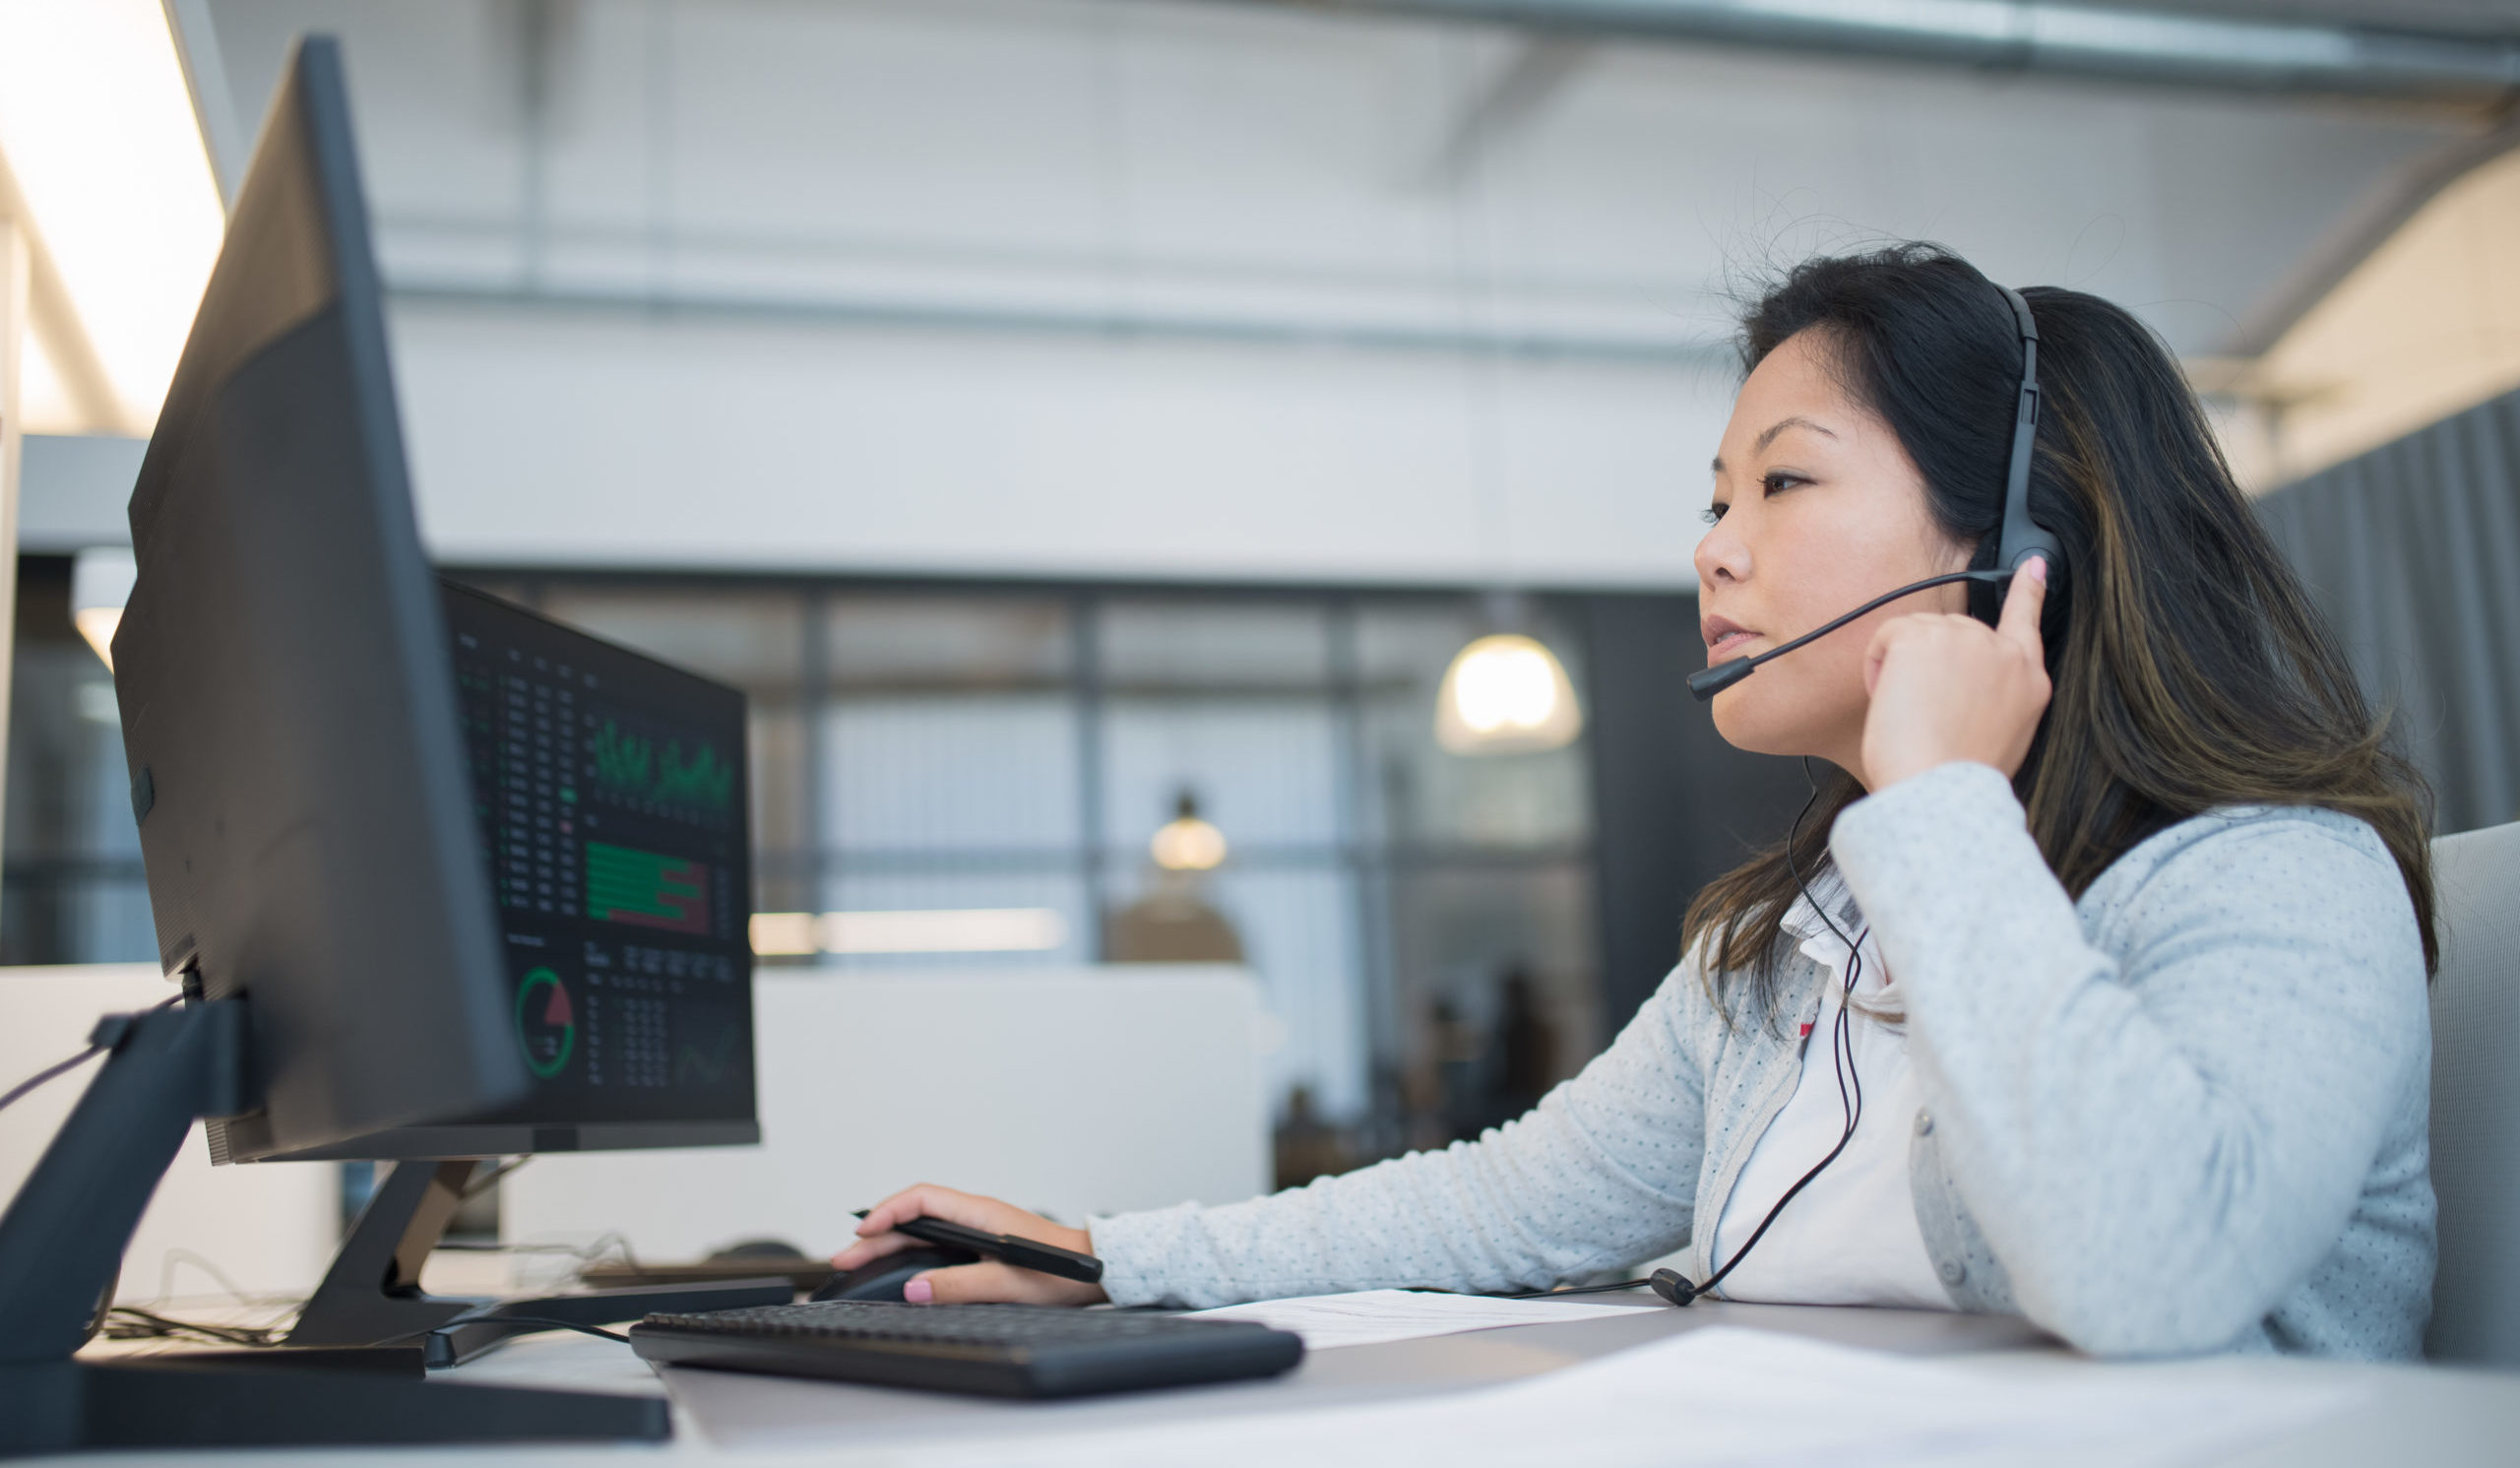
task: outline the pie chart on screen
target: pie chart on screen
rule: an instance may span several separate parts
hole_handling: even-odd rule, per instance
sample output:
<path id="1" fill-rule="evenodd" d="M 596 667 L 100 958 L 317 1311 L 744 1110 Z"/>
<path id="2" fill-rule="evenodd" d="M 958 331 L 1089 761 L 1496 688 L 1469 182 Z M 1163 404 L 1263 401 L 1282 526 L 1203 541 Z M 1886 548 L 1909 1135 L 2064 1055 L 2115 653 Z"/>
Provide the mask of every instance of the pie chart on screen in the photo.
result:
<path id="1" fill-rule="evenodd" d="M 526 974 L 518 991 L 516 1014 L 518 1036 L 530 1071 L 538 1079 L 551 1080 L 564 1072 L 574 1052 L 576 1024 L 572 995 L 555 972 L 546 967 L 536 967 Z"/>

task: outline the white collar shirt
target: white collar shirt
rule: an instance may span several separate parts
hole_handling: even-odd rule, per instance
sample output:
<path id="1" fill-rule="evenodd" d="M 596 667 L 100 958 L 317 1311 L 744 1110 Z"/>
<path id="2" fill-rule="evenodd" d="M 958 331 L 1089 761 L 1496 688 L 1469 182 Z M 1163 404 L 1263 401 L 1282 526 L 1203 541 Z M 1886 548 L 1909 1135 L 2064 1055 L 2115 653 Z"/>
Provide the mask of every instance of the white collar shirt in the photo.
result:
<path id="1" fill-rule="evenodd" d="M 1831 975 L 1805 1035 L 1800 1075 L 1793 1094 L 1770 1121 L 1739 1174 L 1717 1222 L 1714 1256 L 1720 1266 L 1741 1250 L 1775 1203 L 1845 1135 L 1846 1111 L 1832 1039 L 1843 1003 L 1850 949 L 1841 933 L 1857 939 L 1862 963 L 1849 1027 L 1853 1063 L 1851 1081 L 1859 1080 L 1862 1103 L 1858 1127 L 1842 1153 L 1787 1204 L 1755 1246 L 1716 1288 L 1723 1299 L 1769 1303 L 1954 1308 L 1930 1257 L 1913 1203 L 1909 1165 L 1910 1128 L 1922 1104 L 1903 1026 L 1879 1017 L 1901 1012 L 1900 996 L 1852 896 L 1833 873 L 1823 873 L 1812 894 L 1828 905 L 1835 930 L 1808 898 L 1798 898 L 1779 926 Z"/>

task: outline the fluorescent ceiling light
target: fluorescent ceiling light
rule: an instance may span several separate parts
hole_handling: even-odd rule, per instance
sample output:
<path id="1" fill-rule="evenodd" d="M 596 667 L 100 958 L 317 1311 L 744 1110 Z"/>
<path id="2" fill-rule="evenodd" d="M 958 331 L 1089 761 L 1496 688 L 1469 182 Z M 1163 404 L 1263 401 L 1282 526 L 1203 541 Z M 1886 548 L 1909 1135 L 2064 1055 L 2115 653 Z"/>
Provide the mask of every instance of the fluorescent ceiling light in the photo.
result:
<path id="1" fill-rule="evenodd" d="M 818 921 L 814 914 L 794 912 L 755 913 L 750 920 L 749 932 L 752 951 L 758 956 L 787 956 L 809 955 L 819 951 Z"/>
<path id="2" fill-rule="evenodd" d="M 41 333 L 30 329 L 23 335 L 19 389 L 21 421 L 25 431 L 35 433 L 78 433 L 89 426 L 88 420 L 72 398 L 46 349 Z"/>
<path id="3" fill-rule="evenodd" d="M 38 234 L 54 262 L 73 310 L 104 369 L 130 432 L 147 432 L 160 406 L 223 234 L 223 213 L 161 0 L 0 0 L 0 146 Z"/>
<path id="4" fill-rule="evenodd" d="M 111 643 L 136 579 L 136 563 L 133 551 L 105 546 L 79 551 L 73 565 L 72 604 L 74 624 L 111 672 Z"/>
<path id="5" fill-rule="evenodd" d="M 122 607 L 80 608 L 74 612 L 74 622 L 78 630 L 106 667 L 108 672 L 112 671 L 111 645 L 122 615 Z"/>
<path id="6" fill-rule="evenodd" d="M 762 956 L 790 956 L 824 952 L 839 954 L 878 954 L 1048 951 L 1062 946 L 1066 937 L 1066 920 L 1052 908 L 930 910 L 755 914 L 749 929 L 755 954 Z"/>
<path id="7" fill-rule="evenodd" d="M 822 916 L 821 938 L 824 951 L 840 954 L 1041 951 L 1057 948 L 1065 939 L 1065 921 L 1055 910 L 1038 908 L 828 913 Z"/>

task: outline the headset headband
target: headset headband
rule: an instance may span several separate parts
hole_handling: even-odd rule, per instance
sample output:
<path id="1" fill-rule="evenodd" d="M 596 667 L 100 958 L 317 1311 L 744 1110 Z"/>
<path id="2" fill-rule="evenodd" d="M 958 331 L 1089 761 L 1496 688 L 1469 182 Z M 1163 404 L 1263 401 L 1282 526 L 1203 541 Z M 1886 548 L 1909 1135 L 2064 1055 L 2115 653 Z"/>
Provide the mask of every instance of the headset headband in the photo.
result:
<path id="1" fill-rule="evenodd" d="M 2005 488 L 2004 511 L 1995 569 L 2010 573 L 2034 554 L 2045 556 L 2051 584 L 2063 569 L 2063 555 L 2056 536 L 2032 521 L 2028 505 L 2028 490 L 2041 399 L 2037 378 L 2038 330 L 2035 318 L 2026 299 L 2014 288 L 1998 286 L 2016 320 L 2022 352 L 2022 371 L 2012 444 Z"/>

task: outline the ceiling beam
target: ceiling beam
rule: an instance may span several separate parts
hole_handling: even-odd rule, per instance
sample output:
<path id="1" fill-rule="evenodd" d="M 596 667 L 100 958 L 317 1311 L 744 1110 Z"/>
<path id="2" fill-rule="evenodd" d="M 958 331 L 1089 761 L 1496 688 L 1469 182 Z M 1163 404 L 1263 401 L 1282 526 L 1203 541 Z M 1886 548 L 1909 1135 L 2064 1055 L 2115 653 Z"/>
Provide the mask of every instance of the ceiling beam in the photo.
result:
<path id="1" fill-rule="evenodd" d="M 131 433 L 145 430 L 123 404 L 74 305 L 54 260 L 33 221 L 5 156 L 0 156 L 0 221 L 14 221 L 25 240 L 28 266 L 27 329 L 39 343 L 83 427 L 88 432 Z"/>
<path id="2" fill-rule="evenodd" d="M 1530 36 L 1489 81 L 1466 100 L 1441 144 L 1416 180 L 1430 192 L 1451 189 L 1468 176 L 1490 150 L 1537 117 L 1562 91 L 1593 50 L 1593 43 L 1576 37 L 1546 33 Z"/>
<path id="3" fill-rule="evenodd" d="M 1732 372 L 1738 364 L 1731 338 L 1590 333 L 1549 327 L 1478 329 L 1404 323 L 1278 319 L 887 300 L 788 298 L 681 291 L 667 294 L 598 285 L 580 287 L 534 283 L 518 287 L 402 279 L 390 286 L 390 303 L 422 307 L 634 318 L 652 324 L 678 320 L 752 323 L 801 329 L 830 328 L 1187 343 L 1307 351 L 1328 350 L 1503 359 L 1571 361 Z"/>
<path id="4" fill-rule="evenodd" d="M 1317 15 L 1379 16 L 1494 24 L 1574 35 L 1692 41 L 1948 64 L 1978 69 L 2264 93 L 2355 97 L 2480 111 L 2505 108 L 2520 97 L 2520 27 L 2503 38 L 2418 32 L 2374 27 L 2248 20 L 2048 0 L 1239 0 Z"/>
<path id="5" fill-rule="evenodd" d="M 2263 354 L 2428 204 L 2466 176 L 2520 147 L 2520 118 L 2510 118 L 2488 131 L 2443 145 L 2412 166 L 2398 170 L 2357 204 L 2344 220 L 2324 233 L 2273 286 L 2229 335 L 2221 350 L 2230 355 L 2248 359 Z"/>
<path id="6" fill-rule="evenodd" d="M 250 141 L 243 133 L 208 0 L 162 0 L 162 6 L 221 204 L 232 209 L 249 156 Z"/>

